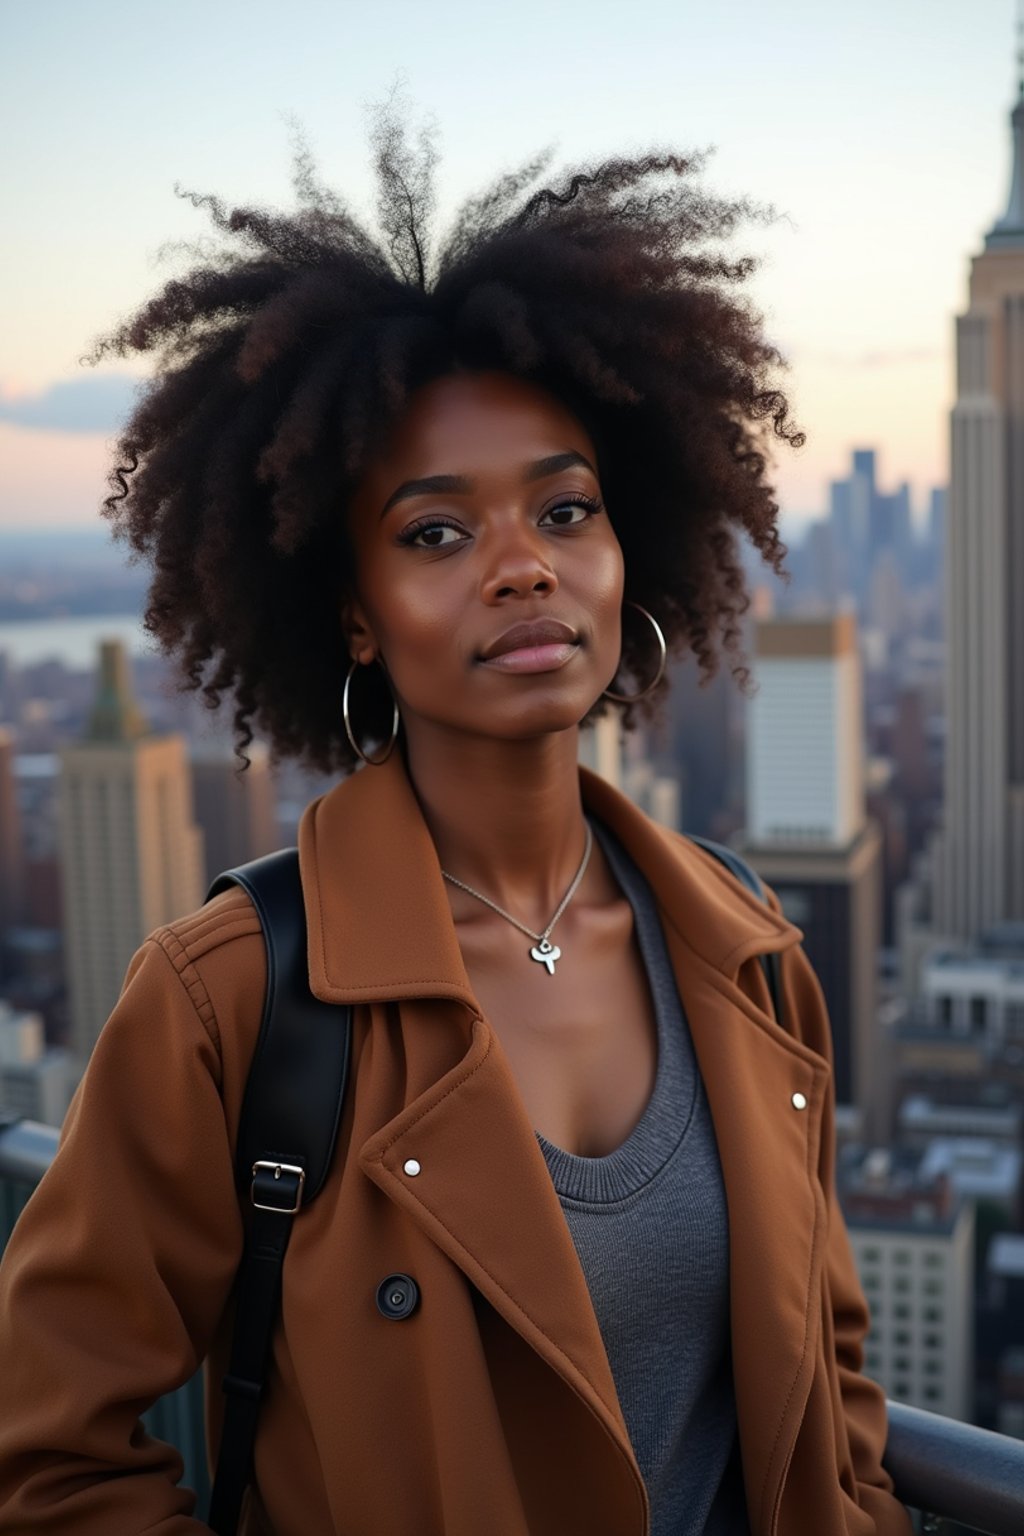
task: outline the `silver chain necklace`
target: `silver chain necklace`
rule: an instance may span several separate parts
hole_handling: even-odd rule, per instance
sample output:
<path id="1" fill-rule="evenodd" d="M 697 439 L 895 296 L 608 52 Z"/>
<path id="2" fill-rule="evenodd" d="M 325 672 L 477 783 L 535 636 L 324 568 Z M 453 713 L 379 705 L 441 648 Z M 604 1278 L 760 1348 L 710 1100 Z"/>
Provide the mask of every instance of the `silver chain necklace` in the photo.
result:
<path id="1" fill-rule="evenodd" d="M 554 976 L 556 962 L 560 959 L 562 953 L 559 947 L 551 943 L 550 936 L 556 924 L 576 892 L 586 870 L 592 850 L 593 839 L 590 824 L 585 821 L 585 848 L 581 863 L 570 885 L 558 907 L 545 929 L 541 933 L 536 933 L 482 893 L 442 869 L 444 878 L 480 901 L 536 942 L 529 952 L 532 959 L 546 967 L 549 975 Z"/>

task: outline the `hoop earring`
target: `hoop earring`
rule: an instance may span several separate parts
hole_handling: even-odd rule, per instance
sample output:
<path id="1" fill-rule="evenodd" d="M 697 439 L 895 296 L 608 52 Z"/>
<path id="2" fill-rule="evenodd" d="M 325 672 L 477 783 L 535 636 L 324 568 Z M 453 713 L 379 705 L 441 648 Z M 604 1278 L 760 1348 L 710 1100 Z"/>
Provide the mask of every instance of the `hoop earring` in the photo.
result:
<path id="1" fill-rule="evenodd" d="M 353 732 L 350 714 L 349 699 L 351 681 L 359 665 L 358 661 L 353 661 L 346 676 L 343 692 L 342 707 L 344 727 L 348 741 L 358 757 L 368 764 L 375 766 L 382 765 L 390 756 L 398 736 L 400 725 L 399 709 L 390 682 L 388 686 L 392 693 L 393 707 L 392 734 L 382 755 L 371 757 L 360 746 Z M 387 675 L 382 665 L 380 670 Z"/>
<path id="2" fill-rule="evenodd" d="M 614 702 L 626 704 L 632 704 L 648 696 L 659 684 L 664 674 L 667 662 L 667 646 L 664 634 L 659 624 L 652 614 L 638 603 L 627 599 L 628 604 L 639 611 L 648 621 L 653 629 L 659 648 L 659 659 L 656 672 L 652 680 L 640 691 L 632 695 L 623 695 L 606 689 L 602 696 Z"/>

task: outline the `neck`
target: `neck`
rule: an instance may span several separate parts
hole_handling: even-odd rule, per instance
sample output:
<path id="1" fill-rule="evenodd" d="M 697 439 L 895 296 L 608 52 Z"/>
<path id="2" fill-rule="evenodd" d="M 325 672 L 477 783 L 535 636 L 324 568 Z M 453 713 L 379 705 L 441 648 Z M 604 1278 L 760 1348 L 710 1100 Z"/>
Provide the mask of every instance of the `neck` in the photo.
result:
<path id="1" fill-rule="evenodd" d="M 538 931 L 544 927 L 576 872 L 585 847 L 585 830 L 578 775 L 578 728 L 527 741 L 459 740 L 457 744 L 433 737 L 408 740 L 409 775 L 438 853 L 442 868 L 530 923 L 531 915 Z"/>

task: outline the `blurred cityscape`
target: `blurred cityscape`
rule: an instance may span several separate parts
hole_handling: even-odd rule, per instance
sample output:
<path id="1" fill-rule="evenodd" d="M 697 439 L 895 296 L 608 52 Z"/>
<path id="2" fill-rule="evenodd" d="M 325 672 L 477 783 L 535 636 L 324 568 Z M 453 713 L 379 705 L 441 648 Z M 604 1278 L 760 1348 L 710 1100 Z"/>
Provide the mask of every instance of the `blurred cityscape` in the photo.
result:
<path id="1" fill-rule="evenodd" d="M 871 446 L 858 447 L 827 488 L 822 515 L 789 536 L 791 583 L 783 585 L 746 550 L 753 597 L 744 640 L 759 691 L 747 701 L 725 668 L 702 689 L 692 659 L 677 665 L 663 722 L 622 740 L 611 718 L 585 735 L 585 758 L 663 823 L 731 843 L 757 867 L 801 929 L 831 1013 L 838 1107 L 838 1185 L 872 1315 L 865 1366 L 892 1398 L 1024 1438 L 1024 531 L 1024 82 L 1011 118 L 1015 158 L 1007 207 L 975 257 L 955 335 L 957 395 L 950 417 L 950 485 L 933 487 L 914 505 L 909 484 L 888 482 Z M 58 1126 L 135 949 L 150 930 L 197 907 L 218 871 L 293 841 L 302 808 L 331 781 L 270 759 L 264 744 L 253 744 L 251 769 L 239 776 L 226 722 L 174 688 L 167 663 L 150 651 L 139 621 L 147 573 L 126 563 L 104 533 L 64 535 L 0 534 L 0 1111 Z"/>

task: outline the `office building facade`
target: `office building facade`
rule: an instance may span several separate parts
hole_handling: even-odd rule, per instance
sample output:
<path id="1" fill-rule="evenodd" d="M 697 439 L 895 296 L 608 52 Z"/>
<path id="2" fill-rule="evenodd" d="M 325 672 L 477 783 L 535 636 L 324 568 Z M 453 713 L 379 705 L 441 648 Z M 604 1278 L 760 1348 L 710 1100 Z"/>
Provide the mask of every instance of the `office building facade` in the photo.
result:
<path id="1" fill-rule="evenodd" d="M 860 1109 L 865 1126 L 875 1135 L 889 1115 L 880 1045 L 876 972 L 881 933 L 882 848 L 879 827 L 866 814 L 861 678 L 854 614 L 845 612 L 822 618 L 760 620 L 755 633 L 757 693 L 751 702 L 747 757 L 747 825 L 734 842 L 778 894 L 786 916 L 803 930 L 805 948 L 822 985 L 832 1026 L 837 1101 Z"/>
<path id="2" fill-rule="evenodd" d="M 85 737 L 61 752 L 58 808 L 66 962 L 71 1023 L 71 1044 L 80 1065 L 84 1064 L 120 992 L 128 960 L 149 932 L 200 905 L 204 897 L 202 839 L 193 819 L 191 781 L 184 737 L 151 734 L 135 707 L 130 688 L 127 658 L 119 641 L 102 642 L 97 699 Z"/>

